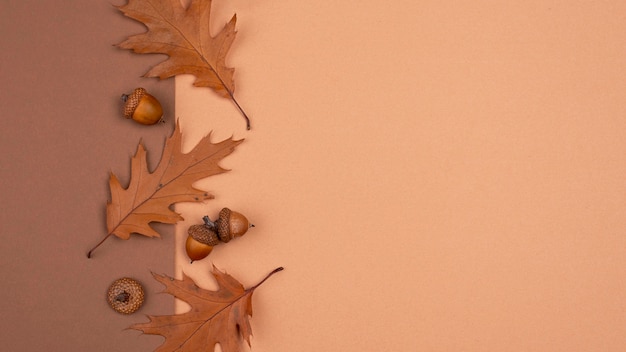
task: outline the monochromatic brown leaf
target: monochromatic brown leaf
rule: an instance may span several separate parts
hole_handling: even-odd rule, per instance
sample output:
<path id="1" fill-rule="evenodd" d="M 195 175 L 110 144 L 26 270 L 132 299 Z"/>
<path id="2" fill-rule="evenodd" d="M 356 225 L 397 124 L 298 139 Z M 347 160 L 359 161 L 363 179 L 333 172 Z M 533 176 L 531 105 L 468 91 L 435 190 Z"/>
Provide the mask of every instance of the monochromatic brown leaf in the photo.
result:
<path id="1" fill-rule="evenodd" d="M 150 322 L 134 324 L 130 328 L 149 334 L 165 336 L 165 341 L 156 351 L 160 352 L 171 351 L 214 351 L 215 345 L 219 343 L 223 352 L 239 352 L 241 347 L 240 337 L 250 345 L 250 340 L 252 333 L 249 319 L 252 315 L 252 295 L 255 289 L 272 275 L 282 270 L 282 267 L 277 268 L 256 285 L 247 289 L 231 276 L 213 267 L 212 274 L 217 282 L 219 288 L 215 291 L 205 290 L 196 285 L 194 281 L 183 273 L 183 280 L 179 280 L 163 275 L 153 274 L 154 278 L 165 286 L 165 292 L 188 303 L 191 307 L 190 311 L 178 315 L 156 316 L 148 316 Z"/>
<path id="2" fill-rule="evenodd" d="M 192 187 L 193 183 L 201 179 L 228 171 L 219 166 L 219 162 L 234 151 L 236 146 L 244 141 L 229 139 L 216 143 L 212 143 L 209 135 L 204 137 L 189 153 L 184 154 L 181 150 L 181 131 L 178 122 L 172 136 L 166 141 L 161 159 L 154 171 L 150 172 L 147 164 L 146 151 L 140 142 L 137 151 L 131 162 L 131 175 L 128 187 L 124 188 L 114 174 L 110 174 L 110 182 L 111 199 L 107 204 L 107 225 L 108 233 L 104 238 L 94 249 L 98 247 L 107 238 L 114 235 L 122 239 L 127 239 L 134 233 L 150 237 L 159 237 L 158 233 L 150 226 L 150 222 L 156 222 L 173 224 L 183 219 L 181 215 L 170 209 L 171 205 L 181 202 L 200 202 L 214 197 L 211 193 Z M 91 256 L 93 248 L 87 256 Z"/>
<path id="3" fill-rule="evenodd" d="M 127 4 L 117 7 L 125 15 L 144 24 L 147 28 L 147 32 L 131 36 L 117 45 L 121 48 L 132 50 L 137 53 L 154 53 L 165 54 L 170 57 L 153 67 L 144 75 L 148 77 L 158 77 L 163 79 L 182 74 L 191 74 L 196 77 L 195 86 L 212 88 L 219 95 L 233 100 L 246 119 L 249 129 L 249 119 L 234 98 L 235 85 L 233 77 L 234 69 L 226 66 L 226 57 L 236 35 L 236 14 L 214 37 L 209 34 L 212 0 L 192 0 L 188 8 L 184 8 L 179 0 L 129 0 Z"/>

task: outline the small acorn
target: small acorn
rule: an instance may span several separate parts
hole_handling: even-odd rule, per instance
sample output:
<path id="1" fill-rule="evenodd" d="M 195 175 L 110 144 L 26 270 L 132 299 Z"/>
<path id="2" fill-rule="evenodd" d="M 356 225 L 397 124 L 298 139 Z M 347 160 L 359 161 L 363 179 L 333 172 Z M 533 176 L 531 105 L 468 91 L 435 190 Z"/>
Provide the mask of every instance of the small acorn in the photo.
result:
<path id="1" fill-rule="evenodd" d="M 129 95 L 125 94 L 121 96 L 124 103 L 124 117 L 128 119 L 132 119 L 137 122 L 146 125 L 152 125 L 162 120 L 163 112 L 162 106 L 156 98 L 150 94 L 143 88 L 137 88 Z"/>
<path id="2" fill-rule="evenodd" d="M 188 236 L 186 242 L 186 250 L 191 262 L 205 258 L 212 251 L 213 247 L 221 242 L 228 243 L 231 239 L 244 235 L 250 227 L 254 227 L 245 216 L 240 213 L 231 210 L 227 208 L 223 208 L 219 214 L 219 218 L 214 222 L 207 216 L 203 217 L 204 224 L 194 225 L 190 226 L 188 230 Z"/>
<path id="3" fill-rule="evenodd" d="M 215 245 L 219 244 L 219 239 L 217 235 L 210 227 L 205 224 L 201 224 L 199 225 L 192 225 L 188 230 L 188 236 L 186 242 L 186 251 L 191 261 L 200 260 L 209 255 Z"/>
<path id="4" fill-rule="evenodd" d="M 246 217 L 240 213 L 231 210 L 227 208 L 223 208 L 220 212 L 218 218 L 215 223 L 220 241 L 226 243 L 235 237 L 239 237 L 245 234 L 249 228 L 255 226 L 250 224 Z"/>
<path id="5" fill-rule="evenodd" d="M 130 314 L 138 310 L 142 305 L 144 301 L 144 290 L 141 284 L 132 278 L 124 277 L 113 282 L 110 286 L 107 293 L 107 300 L 110 306 L 119 313 L 126 314 Z"/>

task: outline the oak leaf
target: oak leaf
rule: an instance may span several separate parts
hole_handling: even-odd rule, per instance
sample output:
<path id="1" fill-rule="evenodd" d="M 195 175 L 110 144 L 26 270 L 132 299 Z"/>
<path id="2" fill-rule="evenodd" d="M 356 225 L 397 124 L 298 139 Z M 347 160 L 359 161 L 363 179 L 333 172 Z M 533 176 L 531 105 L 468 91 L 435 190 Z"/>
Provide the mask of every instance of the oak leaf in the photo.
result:
<path id="1" fill-rule="evenodd" d="M 152 53 L 165 54 L 170 57 L 153 67 L 144 75 L 148 77 L 157 77 L 163 79 L 182 74 L 193 74 L 196 78 L 194 85 L 200 87 L 209 87 L 222 97 L 231 99 L 246 119 L 247 128 L 251 129 L 249 119 L 234 97 L 235 85 L 233 77 L 235 68 L 226 67 L 226 57 L 236 35 L 236 15 L 213 37 L 210 33 L 211 10 L 212 0 L 192 0 L 188 7 L 184 8 L 179 0 L 129 0 L 127 4 L 116 7 L 126 16 L 142 23 L 147 27 L 147 32 L 131 36 L 117 45 L 124 49 L 130 49 L 137 53 Z"/>
<path id="2" fill-rule="evenodd" d="M 96 248 L 112 235 L 122 239 L 129 239 L 132 232 L 149 237 L 161 237 L 150 225 L 151 222 L 173 224 L 183 219 L 181 215 L 170 209 L 171 205 L 181 202 L 200 202 L 214 197 L 211 193 L 192 187 L 193 183 L 201 179 L 229 171 L 219 166 L 219 162 L 234 151 L 236 146 L 243 142 L 243 140 L 227 139 L 217 143 L 212 143 L 210 134 L 201 139 L 189 153 L 182 153 L 181 144 L 182 134 L 178 122 L 172 136 L 166 140 L 159 164 L 151 173 L 148 167 L 145 148 L 139 143 L 136 153 L 131 161 L 131 175 L 128 187 L 124 188 L 115 175 L 111 173 L 109 183 L 111 198 L 106 207 L 108 235 L 88 253 L 88 258 Z"/>
<path id="3" fill-rule="evenodd" d="M 219 288 L 215 291 L 203 289 L 196 285 L 194 281 L 183 273 L 183 279 L 179 280 L 163 275 L 153 274 L 154 278 L 165 286 L 165 292 L 188 303 L 191 307 L 188 312 L 176 315 L 156 316 L 148 316 L 149 322 L 135 324 L 129 327 L 147 334 L 161 335 L 165 337 L 165 342 L 155 351 L 214 351 L 215 345 L 219 343 L 223 352 L 240 352 L 240 335 L 250 346 L 250 340 L 252 333 L 249 319 L 252 315 L 252 295 L 255 289 L 271 276 L 284 269 L 280 267 L 275 269 L 256 285 L 246 290 L 236 279 L 213 266 L 212 274 L 217 282 Z"/>

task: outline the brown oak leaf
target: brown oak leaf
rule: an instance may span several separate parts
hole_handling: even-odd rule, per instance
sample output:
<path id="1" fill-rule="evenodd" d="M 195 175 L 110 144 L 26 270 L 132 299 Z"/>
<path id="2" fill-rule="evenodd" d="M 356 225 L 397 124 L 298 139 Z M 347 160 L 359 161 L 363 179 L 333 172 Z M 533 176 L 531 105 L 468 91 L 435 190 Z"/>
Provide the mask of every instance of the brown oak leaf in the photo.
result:
<path id="1" fill-rule="evenodd" d="M 226 57 L 236 35 L 236 15 L 213 37 L 210 33 L 211 10 L 212 0 L 192 0 L 188 8 L 184 8 L 179 0 L 129 0 L 127 4 L 116 7 L 126 16 L 142 23 L 148 28 L 147 32 L 131 36 L 117 45 L 124 49 L 130 49 L 137 53 L 152 53 L 167 54 L 169 58 L 154 66 L 144 75 L 148 77 L 157 77 L 163 79 L 182 74 L 193 74 L 196 78 L 194 85 L 200 87 L 209 87 L 222 97 L 231 99 L 241 112 L 246 121 L 247 128 L 251 129 L 249 119 L 234 97 L 235 85 L 233 77 L 234 69 L 226 66 Z"/>
<path id="2" fill-rule="evenodd" d="M 166 140 L 160 162 L 154 171 L 150 172 L 147 163 L 145 147 L 139 143 L 136 153 L 131 162 L 131 175 L 128 187 L 124 188 L 115 175 L 111 173 L 109 183 L 112 198 L 107 204 L 107 227 L 108 233 L 86 256 L 91 257 L 92 252 L 110 236 L 114 235 L 122 239 L 129 239 L 132 233 L 153 237 L 161 236 L 150 225 L 151 221 L 172 224 L 184 219 L 181 215 L 170 209 L 171 205 L 180 202 L 200 202 L 214 197 L 211 193 L 192 187 L 193 183 L 201 179 L 229 171 L 219 166 L 219 161 L 232 153 L 243 140 L 228 139 L 213 144 L 210 139 L 211 134 L 206 136 L 188 153 L 181 153 L 181 141 L 182 135 L 178 122 L 172 136 Z"/>
<path id="3" fill-rule="evenodd" d="M 215 291 L 203 289 L 196 285 L 194 281 L 183 273 L 183 279 L 179 280 L 163 275 L 153 274 L 154 278 L 165 286 L 165 292 L 188 303 L 191 307 L 188 312 L 176 315 L 156 316 L 148 316 L 149 322 L 135 324 L 129 327 L 147 334 L 161 335 L 165 337 L 165 342 L 155 351 L 213 351 L 218 342 L 223 352 L 240 352 L 240 335 L 250 346 L 250 340 L 252 333 L 249 319 L 252 315 L 252 295 L 255 289 L 271 276 L 284 269 L 280 267 L 275 269 L 256 285 L 246 290 L 236 279 L 213 266 L 212 274 L 217 282 L 219 288 Z"/>

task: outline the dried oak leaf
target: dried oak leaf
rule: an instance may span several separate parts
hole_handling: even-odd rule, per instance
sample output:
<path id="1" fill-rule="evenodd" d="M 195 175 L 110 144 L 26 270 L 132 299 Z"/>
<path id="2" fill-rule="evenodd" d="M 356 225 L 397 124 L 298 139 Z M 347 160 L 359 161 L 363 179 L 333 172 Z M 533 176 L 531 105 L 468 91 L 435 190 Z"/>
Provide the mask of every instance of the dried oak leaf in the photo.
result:
<path id="1" fill-rule="evenodd" d="M 200 87 L 209 87 L 222 97 L 231 99 L 241 112 L 246 120 L 247 128 L 251 129 L 249 119 L 234 97 L 235 85 L 233 77 L 234 69 L 226 66 L 226 57 L 236 35 L 236 14 L 214 37 L 210 35 L 211 8 L 212 0 L 192 0 L 189 6 L 185 9 L 179 0 L 129 0 L 127 4 L 116 7 L 126 16 L 142 23 L 148 28 L 147 32 L 131 36 L 117 45 L 124 49 L 130 49 L 137 53 L 154 53 L 165 54 L 170 57 L 153 67 L 144 75 L 148 77 L 157 77 L 163 79 L 182 74 L 193 74 L 196 78 L 194 85 Z"/>
<path id="2" fill-rule="evenodd" d="M 228 139 L 213 144 L 210 139 L 211 134 L 206 136 L 188 153 L 181 153 L 181 141 L 182 135 L 178 122 L 172 136 L 166 140 L 160 162 L 152 173 L 148 168 L 145 149 L 140 142 L 131 163 L 131 175 L 128 187 L 124 188 L 115 175 L 111 173 L 109 183 L 112 198 L 107 204 L 107 226 L 108 234 L 87 255 L 91 257 L 92 252 L 110 236 L 114 235 L 122 239 L 129 239 L 132 232 L 149 237 L 160 237 L 159 233 L 150 226 L 151 222 L 173 224 L 183 219 L 181 215 L 170 209 L 171 205 L 181 202 L 200 202 L 214 197 L 211 193 L 192 187 L 193 183 L 201 179 L 229 171 L 219 166 L 219 161 L 232 153 L 243 140 Z"/>
<path id="3" fill-rule="evenodd" d="M 271 276 L 284 269 L 280 267 L 274 270 L 255 286 L 245 289 L 236 279 L 213 266 L 212 274 L 217 282 L 219 288 L 215 291 L 205 290 L 196 285 L 194 281 L 183 273 L 183 279 L 179 280 L 163 275 L 153 274 L 154 278 L 165 286 L 165 292 L 188 303 L 191 307 L 188 312 L 176 315 L 156 316 L 148 316 L 149 322 L 135 324 L 129 327 L 147 334 L 161 335 L 165 337 L 165 342 L 155 351 L 214 351 L 215 345 L 219 343 L 223 352 L 240 352 L 240 335 L 250 346 L 250 338 L 252 334 L 249 318 L 252 314 L 252 295 L 255 289 Z"/>

